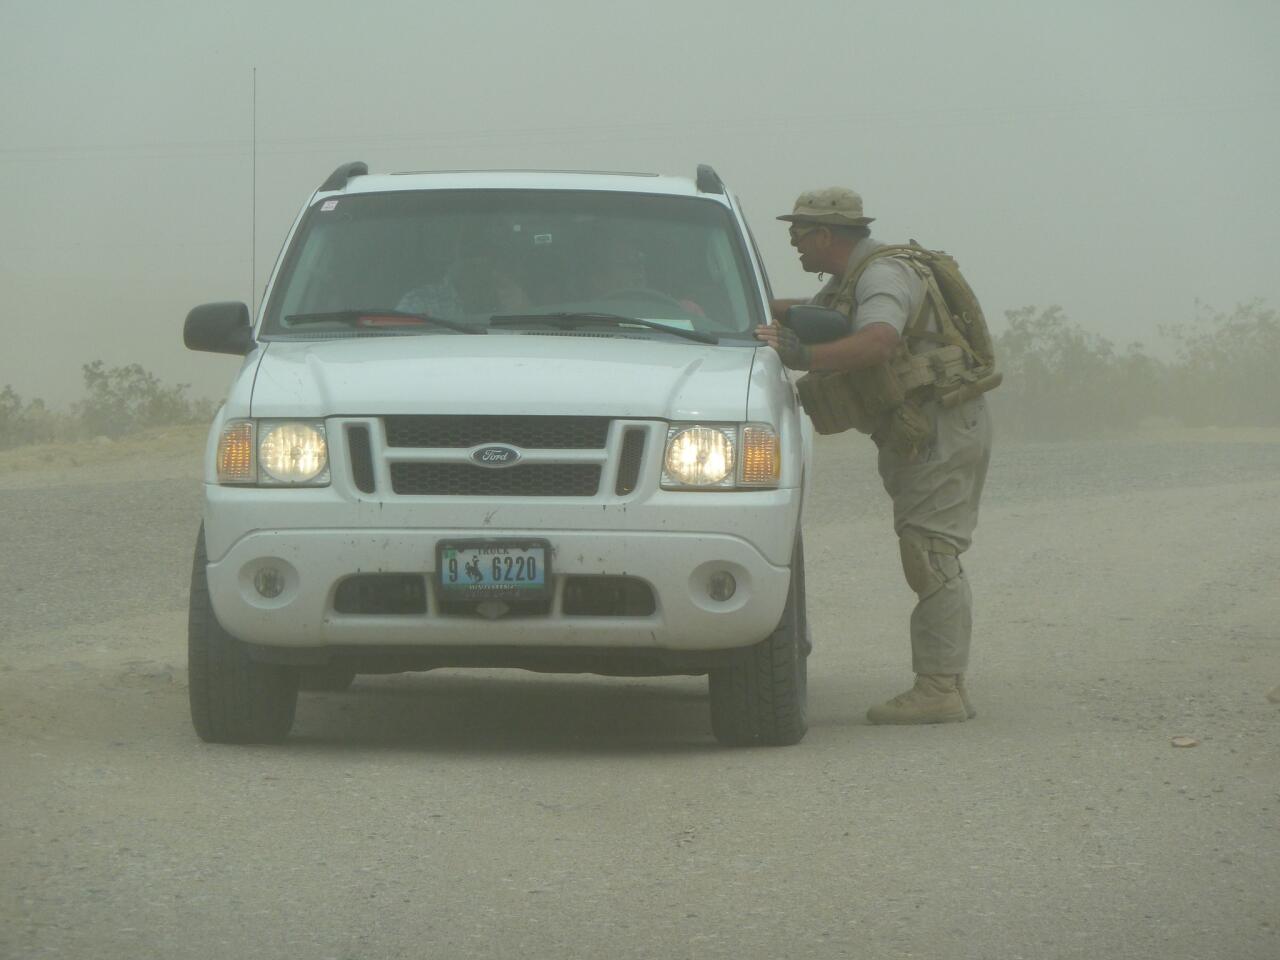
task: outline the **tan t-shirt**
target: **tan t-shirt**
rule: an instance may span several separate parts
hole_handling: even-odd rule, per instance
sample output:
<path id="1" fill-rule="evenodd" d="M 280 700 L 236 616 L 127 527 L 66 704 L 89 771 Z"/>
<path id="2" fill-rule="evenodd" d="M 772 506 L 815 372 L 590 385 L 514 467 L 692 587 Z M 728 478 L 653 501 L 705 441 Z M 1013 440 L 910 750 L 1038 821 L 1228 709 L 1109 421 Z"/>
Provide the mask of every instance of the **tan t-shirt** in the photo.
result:
<path id="1" fill-rule="evenodd" d="M 920 307 L 926 296 L 925 284 L 911 266 L 899 259 L 884 256 L 870 264 L 859 279 L 854 291 L 855 307 L 852 318 L 855 332 L 875 323 L 887 323 L 902 334 L 908 321 Z M 830 303 L 844 278 L 868 256 L 883 245 L 873 238 L 866 238 L 859 241 L 851 253 L 844 273 L 831 278 L 811 302 L 822 304 Z M 936 322 L 930 322 L 927 329 L 936 329 Z"/>

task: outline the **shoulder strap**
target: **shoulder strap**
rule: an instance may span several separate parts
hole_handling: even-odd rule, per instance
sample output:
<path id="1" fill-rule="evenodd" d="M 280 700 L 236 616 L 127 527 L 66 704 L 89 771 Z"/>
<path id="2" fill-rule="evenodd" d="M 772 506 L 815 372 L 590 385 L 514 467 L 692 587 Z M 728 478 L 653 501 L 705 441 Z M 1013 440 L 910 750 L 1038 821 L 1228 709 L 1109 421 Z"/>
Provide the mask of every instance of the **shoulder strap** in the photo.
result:
<path id="1" fill-rule="evenodd" d="M 904 339 L 953 345 L 961 348 L 973 364 L 981 366 L 981 360 L 966 337 L 957 329 L 950 307 L 939 285 L 933 264 L 942 255 L 921 246 L 913 240 L 909 244 L 886 245 L 873 254 L 895 256 L 907 262 L 915 271 L 925 285 L 926 294 L 915 314 L 904 330 Z M 924 308 L 926 303 L 931 303 L 938 321 L 939 331 L 926 330 L 926 312 Z"/>
<path id="2" fill-rule="evenodd" d="M 904 326 L 903 337 L 907 340 L 932 340 L 944 343 L 952 343 L 967 348 L 961 337 L 932 333 L 925 329 L 927 318 L 926 306 L 932 302 L 939 317 L 948 316 L 946 305 L 927 262 L 927 251 L 916 243 L 884 245 L 874 251 L 861 261 L 843 285 L 852 294 L 865 270 L 875 261 L 885 257 L 893 257 L 905 261 L 923 281 L 927 290 L 919 306 Z"/>
<path id="3" fill-rule="evenodd" d="M 875 261 L 886 256 L 901 256 L 912 248 L 906 245 L 883 245 L 866 256 L 846 279 L 843 285 L 854 288 L 869 265 Z"/>

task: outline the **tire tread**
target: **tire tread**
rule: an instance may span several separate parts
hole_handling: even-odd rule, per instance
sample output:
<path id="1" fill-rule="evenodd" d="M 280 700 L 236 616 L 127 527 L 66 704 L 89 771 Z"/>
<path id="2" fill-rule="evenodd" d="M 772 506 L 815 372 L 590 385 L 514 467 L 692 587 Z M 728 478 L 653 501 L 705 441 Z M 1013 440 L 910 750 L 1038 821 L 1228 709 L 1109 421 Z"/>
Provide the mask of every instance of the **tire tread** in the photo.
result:
<path id="1" fill-rule="evenodd" d="M 781 621 L 769 637 L 741 652 L 729 666 L 712 671 L 709 681 L 713 732 L 719 742 L 730 746 L 770 745 L 779 746 L 797 744 L 806 734 L 806 651 L 802 649 L 802 634 L 805 628 L 804 605 L 803 549 L 798 540 L 793 556 L 791 585 Z"/>
<path id="2" fill-rule="evenodd" d="M 192 722 L 198 736 L 207 742 L 226 743 L 276 743 L 287 737 L 295 717 L 298 686 L 297 671 L 283 666 L 259 663 L 251 658 L 245 644 L 225 631 L 217 620 L 210 601 L 206 574 L 207 558 L 203 525 L 197 538 L 191 578 L 188 635 L 189 700 Z"/>

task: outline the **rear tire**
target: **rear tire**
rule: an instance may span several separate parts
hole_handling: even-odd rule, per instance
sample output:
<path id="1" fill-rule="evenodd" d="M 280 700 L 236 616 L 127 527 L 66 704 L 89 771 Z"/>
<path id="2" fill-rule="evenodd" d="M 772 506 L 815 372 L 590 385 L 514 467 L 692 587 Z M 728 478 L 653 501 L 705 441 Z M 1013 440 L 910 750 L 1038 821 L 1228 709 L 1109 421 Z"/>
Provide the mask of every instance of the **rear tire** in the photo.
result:
<path id="1" fill-rule="evenodd" d="M 807 692 L 807 648 L 803 556 L 803 546 L 798 537 L 793 553 L 791 582 L 781 622 L 767 639 L 740 652 L 729 665 L 711 671 L 709 677 L 711 720 L 715 738 L 725 746 L 790 745 L 800 742 L 807 730 L 806 708 Z"/>
<path id="2" fill-rule="evenodd" d="M 287 737 L 293 723 L 298 693 L 298 671 L 294 668 L 256 662 L 252 659 L 245 644 L 225 631 L 217 620 L 210 602 L 206 572 L 207 560 L 203 524 L 197 538 L 191 579 L 188 642 L 189 699 L 193 725 L 201 740 L 218 743 L 276 743 Z"/>

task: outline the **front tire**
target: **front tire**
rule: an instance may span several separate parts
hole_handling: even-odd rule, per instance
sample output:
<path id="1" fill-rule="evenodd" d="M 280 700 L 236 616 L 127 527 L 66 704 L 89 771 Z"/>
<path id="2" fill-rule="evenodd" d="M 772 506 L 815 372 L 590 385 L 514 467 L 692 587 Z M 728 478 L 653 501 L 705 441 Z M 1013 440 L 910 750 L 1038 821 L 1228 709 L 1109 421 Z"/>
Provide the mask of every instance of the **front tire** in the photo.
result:
<path id="1" fill-rule="evenodd" d="M 781 621 L 768 638 L 740 652 L 729 665 L 710 671 L 709 682 L 712 729 L 716 739 L 725 746 L 790 745 L 800 742 L 807 730 L 807 649 L 803 555 L 803 545 L 798 537 L 793 553 L 791 582 Z"/>
<path id="2" fill-rule="evenodd" d="M 272 743 L 283 741 L 293 725 L 298 693 L 298 671 L 293 668 L 256 662 L 250 656 L 246 645 L 225 631 L 217 620 L 210 602 L 206 571 L 207 561 L 203 524 L 196 542 L 191 579 L 188 642 L 189 699 L 192 722 L 199 737 L 206 742 L 225 743 Z"/>

